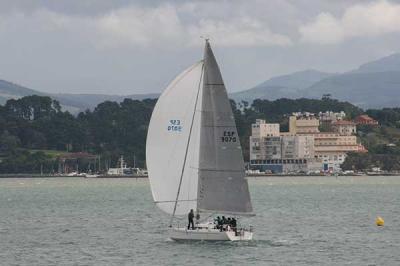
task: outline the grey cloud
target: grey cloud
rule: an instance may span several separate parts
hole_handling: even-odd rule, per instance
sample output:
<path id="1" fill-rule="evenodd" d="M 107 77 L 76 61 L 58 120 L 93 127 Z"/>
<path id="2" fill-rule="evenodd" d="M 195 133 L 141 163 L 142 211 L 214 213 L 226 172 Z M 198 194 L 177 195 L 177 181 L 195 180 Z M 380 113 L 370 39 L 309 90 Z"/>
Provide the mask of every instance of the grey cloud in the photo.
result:
<path id="1" fill-rule="evenodd" d="M 214 35 L 212 42 L 229 90 L 246 89 L 274 75 L 310 68 L 333 72 L 349 70 L 362 63 L 399 50 L 400 37 L 398 33 L 385 34 L 378 36 L 360 36 L 356 38 L 345 38 L 341 41 L 325 45 L 318 43 L 300 42 L 304 35 L 300 28 L 312 25 L 321 13 L 327 13 L 339 21 L 348 8 L 356 4 L 376 3 L 370 0 L 292 0 L 174 1 L 82 0 L 0 0 L 0 79 L 6 79 L 39 90 L 55 92 L 116 93 L 120 94 L 158 92 L 181 70 L 202 56 L 200 35 L 207 31 Z M 387 3 L 400 4 L 400 0 Z"/>

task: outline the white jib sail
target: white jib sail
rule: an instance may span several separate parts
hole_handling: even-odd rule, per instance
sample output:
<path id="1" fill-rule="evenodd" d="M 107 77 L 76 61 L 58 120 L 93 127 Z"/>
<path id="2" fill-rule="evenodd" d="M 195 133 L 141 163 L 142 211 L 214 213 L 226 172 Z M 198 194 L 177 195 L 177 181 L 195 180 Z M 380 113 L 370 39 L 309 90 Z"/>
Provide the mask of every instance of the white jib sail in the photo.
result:
<path id="1" fill-rule="evenodd" d="M 184 173 L 182 179 L 175 215 L 184 215 L 191 209 L 196 209 L 197 202 L 198 182 L 198 150 L 200 119 L 197 111 L 194 117 L 196 103 L 196 99 L 198 100 L 197 107 L 201 100 L 201 95 L 198 95 L 202 87 L 202 81 L 203 61 L 200 61 L 184 71 L 174 80 L 170 84 L 159 98 L 153 111 L 148 131 L 146 147 L 146 159 L 153 198 L 158 207 L 167 213 L 172 214 L 177 196 L 183 165 L 185 165 Z M 187 152 L 186 163 L 184 163 L 189 137 L 191 125 L 193 128 Z"/>

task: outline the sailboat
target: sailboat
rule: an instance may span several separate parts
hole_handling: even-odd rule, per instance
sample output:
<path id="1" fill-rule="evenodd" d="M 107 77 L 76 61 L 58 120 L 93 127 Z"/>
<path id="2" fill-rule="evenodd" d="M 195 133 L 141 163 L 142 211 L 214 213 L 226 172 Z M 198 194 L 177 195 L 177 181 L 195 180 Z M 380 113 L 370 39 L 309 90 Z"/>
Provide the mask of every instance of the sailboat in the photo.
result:
<path id="1" fill-rule="evenodd" d="M 251 240 L 253 236 L 252 228 L 237 227 L 233 228 L 228 227 L 223 230 L 211 221 L 201 221 L 200 217 L 212 217 L 213 215 L 250 216 L 254 215 L 247 181 L 245 175 L 243 155 L 231 106 L 219 68 L 208 40 L 206 40 L 203 60 L 196 63 L 185 70 L 172 81 L 159 98 L 153 111 L 148 130 L 146 149 L 146 158 L 152 194 L 155 204 L 163 211 L 171 215 L 170 224 L 170 238 L 174 240 L 224 240 L 228 241 Z M 176 217 L 187 215 L 190 210 L 194 210 L 196 214 L 196 229 L 189 229 L 185 227 L 173 226 Z"/>

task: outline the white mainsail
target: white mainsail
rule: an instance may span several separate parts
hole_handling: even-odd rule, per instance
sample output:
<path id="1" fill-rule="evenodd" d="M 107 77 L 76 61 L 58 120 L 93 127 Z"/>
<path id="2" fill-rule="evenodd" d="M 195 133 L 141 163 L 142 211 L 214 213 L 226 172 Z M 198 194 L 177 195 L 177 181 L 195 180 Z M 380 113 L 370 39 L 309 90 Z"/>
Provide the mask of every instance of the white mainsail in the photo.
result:
<path id="1" fill-rule="evenodd" d="M 148 133 L 146 151 L 146 158 L 153 198 L 157 205 L 164 211 L 170 214 L 183 215 L 191 209 L 210 212 L 233 213 L 245 215 L 252 214 L 252 209 L 248 185 L 245 177 L 243 157 L 235 122 L 220 71 L 210 46 L 207 40 L 203 60 L 187 69 L 174 80 L 161 95 L 154 109 L 150 123 Z"/>

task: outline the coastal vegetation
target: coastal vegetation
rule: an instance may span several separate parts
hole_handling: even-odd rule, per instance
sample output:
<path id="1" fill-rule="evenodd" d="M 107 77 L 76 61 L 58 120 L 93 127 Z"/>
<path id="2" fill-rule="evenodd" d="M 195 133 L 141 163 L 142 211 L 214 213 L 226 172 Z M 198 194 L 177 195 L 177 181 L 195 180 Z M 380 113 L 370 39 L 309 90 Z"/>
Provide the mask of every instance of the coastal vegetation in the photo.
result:
<path id="1" fill-rule="evenodd" d="M 63 110 L 59 102 L 48 97 L 35 95 L 9 100 L 0 108 L 0 173 L 44 173 L 57 172 L 61 157 L 74 152 L 82 152 L 97 155 L 99 159 L 100 168 L 115 165 L 120 155 L 124 155 L 125 160 L 131 165 L 134 159 L 138 167 L 145 167 L 145 145 L 148 125 L 156 99 L 133 100 L 125 99 L 120 103 L 108 101 L 99 104 L 92 110 L 87 110 L 75 116 Z M 251 133 L 251 125 L 257 119 L 264 119 L 271 123 L 280 123 L 282 131 L 288 130 L 288 114 L 295 112 L 306 112 L 345 111 L 349 119 L 363 113 L 362 109 L 347 102 L 338 101 L 326 95 L 321 99 L 280 99 L 273 101 L 257 99 L 250 103 L 244 101 L 237 103 L 231 101 L 242 145 L 245 161 L 249 158 L 249 137 Z M 364 169 L 372 165 L 387 170 L 400 170 L 400 108 L 385 108 L 364 111 L 380 123 L 379 127 L 363 126 L 358 128 L 359 139 L 370 152 L 366 154 L 350 154 L 343 165 L 344 169 Z M 82 162 L 77 162 L 77 167 L 83 171 L 87 166 Z"/>
<path id="2" fill-rule="evenodd" d="M 368 153 L 350 153 L 341 167 L 345 170 L 368 170 L 376 167 L 388 171 L 396 171 L 400 170 L 400 108 L 391 108 L 384 110 L 368 110 L 367 113 L 381 124 L 378 127 L 374 126 L 358 126 L 358 136 L 363 145 L 368 149 Z"/>
<path id="3" fill-rule="evenodd" d="M 60 155 L 71 152 L 87 152 L 93 154 L 100 155 L 103 161 L 110 165 L 114 165 L 121 154 L 125 155 L 127 161 L 133 161 L 134 157 L 139 166 L 144 167 L 146 133 L 152 110 L 157 100 L 152 99 L 142 100 L 125 99 L 120 103 L 106 101 L 100 104 L 92 111 L 81 112 L 76 116 L 62 110 L 58 102 L 48 97 L 43 97 L 34 95 L 21 98 L 17 100 L 8 100 L 5 105 L 0 107 L 0 173 L 22 173 L 26 172 L 37 173 L 42 171 L 46 173 L 56 172 L 58 168 Z M 83 164 L 77 167 L 86 170 Z"/>

